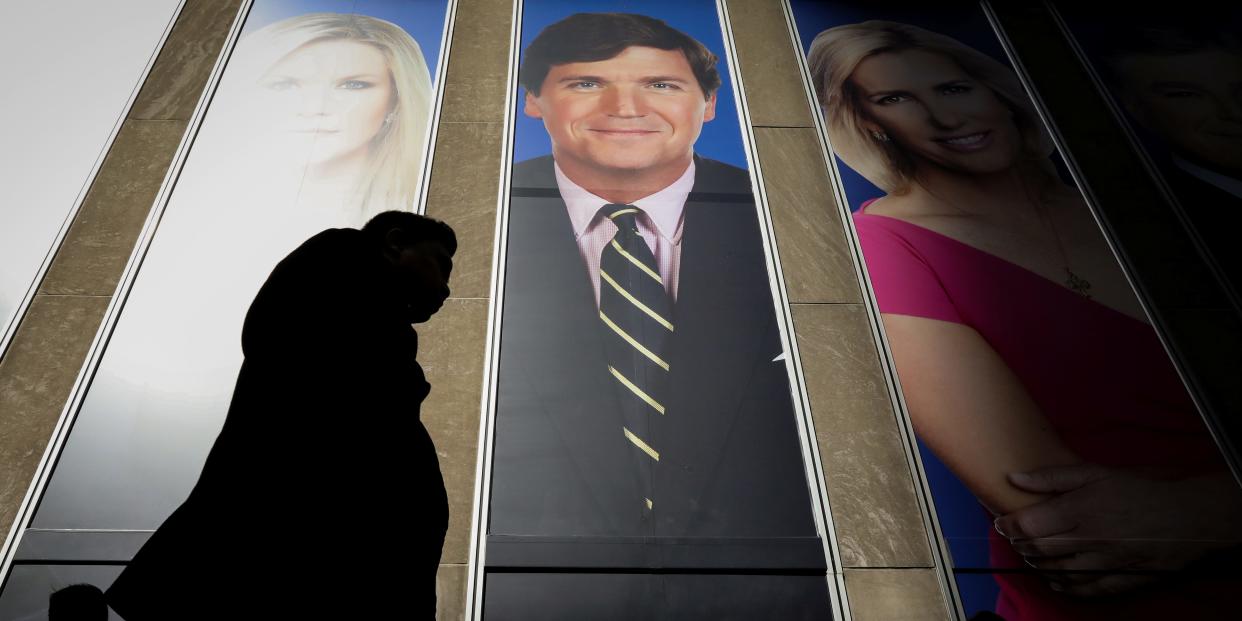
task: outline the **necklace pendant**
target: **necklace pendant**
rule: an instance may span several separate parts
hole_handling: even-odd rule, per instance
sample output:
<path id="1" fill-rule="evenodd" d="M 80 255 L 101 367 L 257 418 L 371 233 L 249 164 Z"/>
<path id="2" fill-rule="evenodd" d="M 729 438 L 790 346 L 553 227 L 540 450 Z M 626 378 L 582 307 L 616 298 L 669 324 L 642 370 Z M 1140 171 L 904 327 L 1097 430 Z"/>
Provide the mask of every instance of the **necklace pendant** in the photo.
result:
<path id="1" fill-rule="evenodd" d="M 1087 280 L 1079 276 L 1066 267 L 1065 270 L 1067 277 L 1065 282 L 1068 287 L 1075 292 L 1090 300 L 1092 296 L 1086 291 L 1091 288 L 1091 283 Z"/>

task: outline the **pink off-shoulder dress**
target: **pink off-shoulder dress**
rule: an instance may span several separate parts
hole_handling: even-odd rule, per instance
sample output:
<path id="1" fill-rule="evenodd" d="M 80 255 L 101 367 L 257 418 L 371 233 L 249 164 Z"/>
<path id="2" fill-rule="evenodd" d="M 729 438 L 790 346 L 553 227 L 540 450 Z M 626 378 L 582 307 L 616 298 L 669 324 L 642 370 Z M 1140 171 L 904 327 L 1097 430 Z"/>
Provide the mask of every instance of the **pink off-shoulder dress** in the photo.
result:
<path id="1" fill-rule="evenodd" d="M 1024 268 L 939 233 L 898 219 L 866 213 L 866 205 L 853 217 L 880 312 L 965 324 L 978 332 L 1013 371 L 1067 446 L 1088 462 L 1110 466 L 1174 468 L 1188 474 L 1225 470 L 1226 466 L 1151 326 L 1099 303 Z M 1236 588 L 1217 581 L 1173 581 L 1124 596 L 1103 600 L 1072 599 L 1052 591 L 1038 576 L 1015 570 L 1027 568 L 1006 541 L 989 528 L 991 562 L 1001 589 L 996 611 L 1007 620 L 1214 618 L 1222 601 Z"/>

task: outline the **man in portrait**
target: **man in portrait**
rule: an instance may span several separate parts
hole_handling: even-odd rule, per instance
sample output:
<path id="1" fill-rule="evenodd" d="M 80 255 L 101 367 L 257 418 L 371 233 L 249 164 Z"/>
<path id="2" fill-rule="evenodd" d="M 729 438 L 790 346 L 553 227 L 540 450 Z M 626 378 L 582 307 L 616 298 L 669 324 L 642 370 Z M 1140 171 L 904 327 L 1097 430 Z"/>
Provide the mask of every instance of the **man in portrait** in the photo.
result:
<path id="1" fill-rule="evenodd" d="M 1242 222 L 1242 44 L 1229 25 L 1231 20 L 1205 22 L 1192 18 L 1183 24 L 1164 15 L 1135 18 L 1135 22 L 1115 29 L 1111 49 L 1106 52 L 1104 67 L 1120 104 L 1147 140 L 1148 152 L 1192 225 L 1237 295 L 1242 289 L 1242 250 L 1233 238 Z"/>
<path id="2" fill-rule="evenodd" d="M 815 536 L 790 390 L 749 175 L 745 170 L 695 154 L 695 144 L 705 123 L 713 120 L 720 80 L 717 57 L 697 40 L 648 15 L 574 14 L 544 29 L 525 50 L 520 71 L 524 114 L 543 121 L 553 153 L 516 164 L 512 176 L 489 533 L 523 535 L 753 537 Z"/>

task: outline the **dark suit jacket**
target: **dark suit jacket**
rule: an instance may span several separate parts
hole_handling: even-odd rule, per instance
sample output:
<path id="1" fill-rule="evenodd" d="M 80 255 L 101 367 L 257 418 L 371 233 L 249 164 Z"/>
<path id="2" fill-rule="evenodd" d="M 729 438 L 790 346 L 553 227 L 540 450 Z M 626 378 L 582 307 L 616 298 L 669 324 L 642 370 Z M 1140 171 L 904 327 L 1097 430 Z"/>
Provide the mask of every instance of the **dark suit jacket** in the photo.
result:
<path id="1" fill-rule="evenodd" d="M 660 461 L 656 468 L 654 524 L 643 519 L 642 494 L 634 475 L 633 450 L 621 434 L 621 414 L 612 380 L 607 371 L 596 303 L 553 172 L 552 158 L 543 157 L 515 165 L 509 218 L 489 534 L 544 535 L 745 537 L 815 536 L 785 362 L 773 360 L 782 353 L 749 175 L 743 170 L 707 159 L 696 159 L 696 182 L 685 206 L 678 296 L 674 311 L 675 332 L 670 347 L 670 390 L 659 443 Z"/>
<path id="2" fill-rule="evenodd" d="M 1195 233 L 1200 237 L 1206 252 L 1216 264 L 1224 285 L 1230 288 L 1234 297 L 1242 295 L 1242 246 L 1237 243 L 1238 232 L 1242 229 L 1242 199 L 1192 175 L 1175 164 L 1170 158 L 1156 161 Z"/>
<path id="3" fill-rule="evenodd" d="M 241 337 L 245 356 L 226 421 L 190 497 L 153 535 L 107 593 L 111 606 L 129 621 L 146 619 L 309 618 L 364 618 L 366 610 L 385 615 L 394 607 L 415 618 L 433 618 L 435 572 L 447 523 L 447 500 L 434 448 L 418 416 L 429 387 L 416 360 L 417 336 L 403 316 L 390 271 L 378 248 L 355 229 L 332 229 L 312 237 L 277 266 L 250 307 Z"/>

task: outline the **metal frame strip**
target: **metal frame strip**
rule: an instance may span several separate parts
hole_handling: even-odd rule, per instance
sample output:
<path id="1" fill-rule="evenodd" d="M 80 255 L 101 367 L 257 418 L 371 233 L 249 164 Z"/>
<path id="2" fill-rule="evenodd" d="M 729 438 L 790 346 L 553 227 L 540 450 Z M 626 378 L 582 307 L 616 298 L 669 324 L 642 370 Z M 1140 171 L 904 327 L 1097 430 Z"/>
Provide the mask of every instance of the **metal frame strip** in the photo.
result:
<path id="1" fill-rule="evenodd" d="M 185 0 L 180 0 L 178 5 L 150 56 L 110 133 L 105 140 L 74 201 L 48 248 L 43 260 L 8 323 L 0 327 L 0 360 L 3 358 L 57 253 L 65 238 L 101 168 L 103 163 L 154 65 L 185 5 Z"/>
<path id="2" fill-rule="evenodd" d="M 782 0 L 791 39 L 798 52 L 798 60 L 808 104 L 811 109 L 815 127 L 821 138 L 821 152 L 831 173 L 838 212 L 843 222 L 858 280 L 863 293 L 863 303 L 880 359 L 890 400 L 915 488 L 925 529 L 930 539 L 931 549 L 937 575 L 942 591 L 951 600 L 944 603 L 958 619 L 966 619 L 955 580 L 952 574 L 952 558 L 939 523 L 927 477 L 918 453 L 917 442 L 894 362 L 865 263 L 834 151 L 827 131 L 822 109 L 818 102 L 800 39 L 790 0 Z"/>
<path id="3" fill-rule="evenodd" d="M 506 262 L 508 219 L 515 129 L 518 68 L 524 0 L 514 0 L 512 12 L 502 140 L 501 172 L 497 198 L 497 213 L 489 294 L 490 298 L 481 395 L 480 425 L 470 545 L 468 558 L 467 595 L 464 616 L 475 621 L 481 621 L 483 610 L 484 569 L 487 549 L 485 519 L 488 515 L 491 481 L 491 458 L 494 442 L 497 381 L 499 368 L 500 322 L 503 309 L 503 276 Z"/>
<path id="4" fill-rule="evenodd" d="M 781 336 L 787 353 L 786 366 L 793 394 L 803 459 L 814 512 L 818 517 L 817 526 L 821 533 L 829 571 L 829 590 L 835 618 L 850 621 L 852 617 L 845 590 L 843 566 L 834 520 L 832 515 L 824 470 L 818 445 L 797 341 L 794 335 L 793 321 L 767 195 L 764 176 L 758 159 L 754 127 L 744 93 L 744 85 L 738 62 L 736 46 L 726 0 L 717 0 L 730 74 L 734 82 L 734 95 L 744 136 L 744 147 L 750 169 L 768 270 L 771 293 L 777 311 Z"/>

